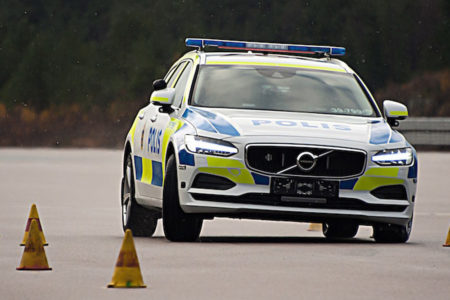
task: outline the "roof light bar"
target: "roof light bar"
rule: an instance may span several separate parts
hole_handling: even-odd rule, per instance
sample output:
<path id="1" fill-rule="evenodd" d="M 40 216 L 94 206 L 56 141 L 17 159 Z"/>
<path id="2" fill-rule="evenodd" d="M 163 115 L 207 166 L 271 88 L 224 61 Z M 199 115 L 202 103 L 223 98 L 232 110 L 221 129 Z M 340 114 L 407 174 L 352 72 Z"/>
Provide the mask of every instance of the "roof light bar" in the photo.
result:
<path id="1" fill-rule="evenodd" d="M 323 46 L 301 45 L 287 44 L 269 43 L 238 41 L 208 39 L 192 38 L 186 38 L 186 46 L 191 47 L 196 47 L 202 49 L 209 45 L 221 49 L 228 49 L 245 50 L 254 51 L 275 52 L 290 53 L 313 54 L 320 53 L 327 54 L 331 56 L 341 56 L 345 55 L 346 49 L 341 47 Z"/>

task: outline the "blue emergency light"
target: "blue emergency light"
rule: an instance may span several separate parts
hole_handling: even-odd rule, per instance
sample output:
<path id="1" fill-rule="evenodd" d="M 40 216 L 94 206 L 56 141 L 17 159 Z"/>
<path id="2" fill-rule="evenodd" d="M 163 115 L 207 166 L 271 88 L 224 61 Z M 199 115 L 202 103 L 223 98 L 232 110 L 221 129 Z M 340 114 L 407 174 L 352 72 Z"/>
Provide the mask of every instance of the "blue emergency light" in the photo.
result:
<path id="1" fill-rule="evenodd" d="M 274 52 L 289 53 L 312 54 L 327 54 L 331 56 L 341 56 L 345 55 L 345 48 L 340 47 L 324 46 L 300 45 L 289 44 L 267 43 L 256 42 L 240 41 L 219 40 L 211 39 L 190 38 L 186 38 L 186 46 L 203 49 L 207 46 L 216 47 L 220 49 L 225 49 L 244 50 L 251 51 Z"/>

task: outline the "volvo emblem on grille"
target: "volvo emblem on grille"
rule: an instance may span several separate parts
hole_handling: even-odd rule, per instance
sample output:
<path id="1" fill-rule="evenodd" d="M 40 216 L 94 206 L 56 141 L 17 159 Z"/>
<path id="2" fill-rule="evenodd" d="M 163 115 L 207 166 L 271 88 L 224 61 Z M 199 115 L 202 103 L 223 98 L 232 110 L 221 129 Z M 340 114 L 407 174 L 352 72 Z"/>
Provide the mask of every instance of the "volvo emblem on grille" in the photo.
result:
<path id="1" fill-rule="evenodd" d="M 301 152 L 297 157 L 297 166 L 303 171 L 308 172 L 312 170 L 315 166 L 318 158 L 318 156 L 310 152 Z"/>

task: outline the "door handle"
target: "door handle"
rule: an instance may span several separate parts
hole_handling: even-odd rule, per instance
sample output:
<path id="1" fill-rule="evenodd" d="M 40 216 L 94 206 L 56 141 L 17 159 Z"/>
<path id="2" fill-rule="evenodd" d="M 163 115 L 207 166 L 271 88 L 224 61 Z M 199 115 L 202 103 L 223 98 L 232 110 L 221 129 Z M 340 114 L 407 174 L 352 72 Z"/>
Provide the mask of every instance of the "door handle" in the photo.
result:
<path id="1" fill-rule="evenodd" d="M 157 119 L 158 115 L 156 114 L 149 119 L 153 122 L 155 122 Z"/>
<path id="2" fill-rule="evenodd" d="M 138 115 L 139 119 L 143 120 L 141 119 L 143 119 L 145 115 L 145 111 L 143 112 L 142 112 Z"/>

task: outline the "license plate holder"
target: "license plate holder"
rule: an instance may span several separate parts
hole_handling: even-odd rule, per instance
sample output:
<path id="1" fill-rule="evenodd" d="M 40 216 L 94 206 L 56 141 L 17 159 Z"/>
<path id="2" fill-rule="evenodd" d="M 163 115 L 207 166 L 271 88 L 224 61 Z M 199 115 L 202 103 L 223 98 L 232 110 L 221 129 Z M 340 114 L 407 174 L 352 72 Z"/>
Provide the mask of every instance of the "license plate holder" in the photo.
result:
<path id="1" fill-rule="evenodd" d="M 314 197 L 334 198 L 338 197 L 338 182 L 336 181 L 318 179 L 302 178 L 272 178 L 271 185 L 271 193 L 277 195 L 283 195 L 303 197 L 309 197 L 316 198 Z"/>

